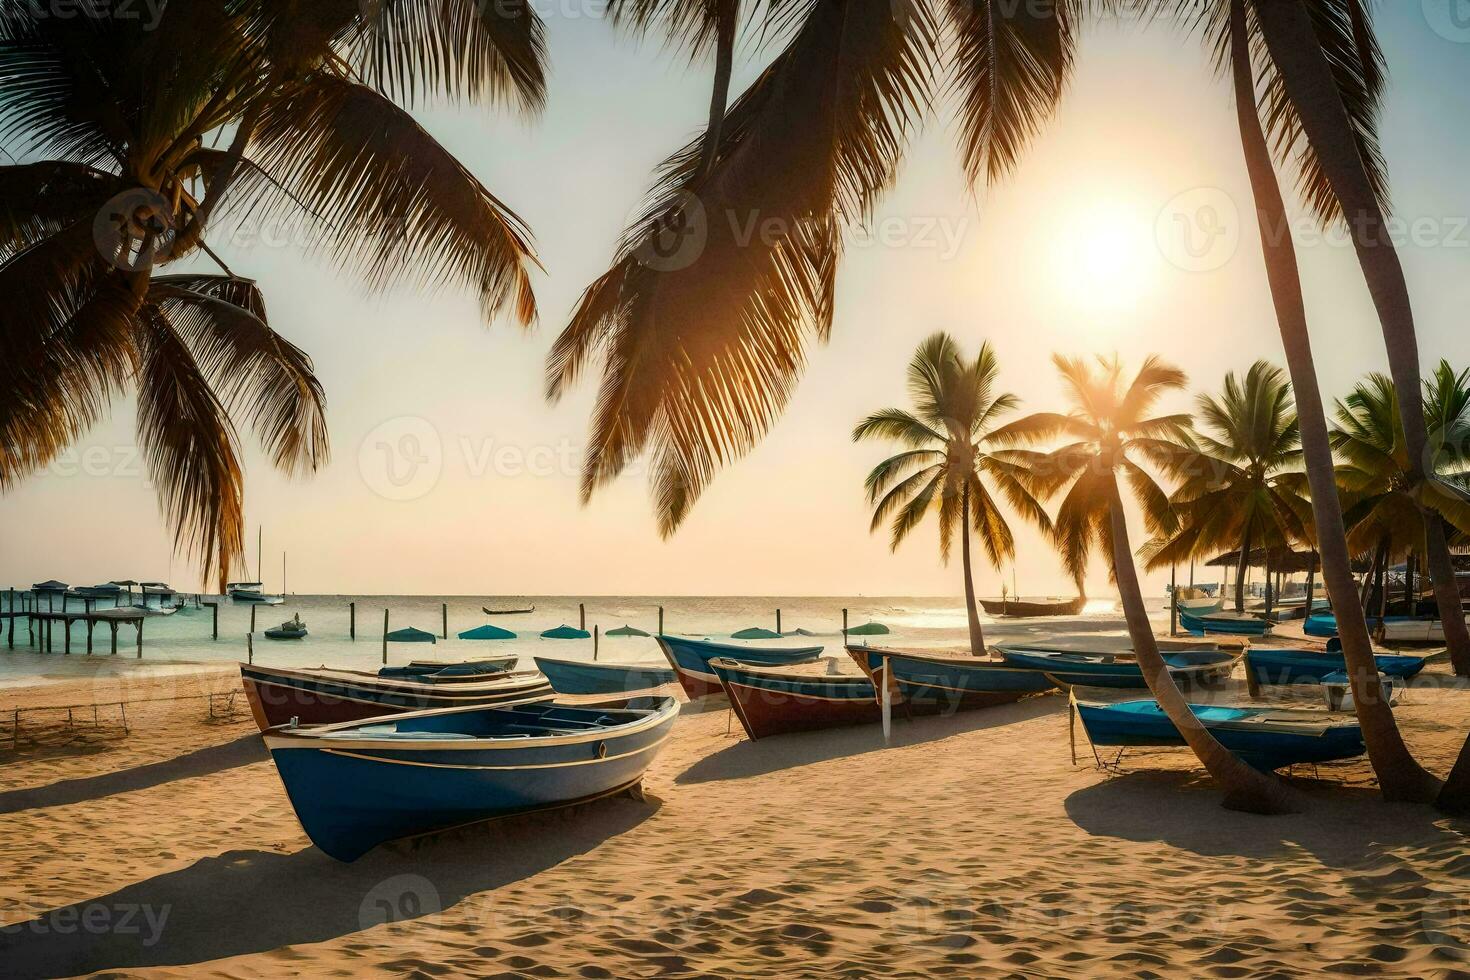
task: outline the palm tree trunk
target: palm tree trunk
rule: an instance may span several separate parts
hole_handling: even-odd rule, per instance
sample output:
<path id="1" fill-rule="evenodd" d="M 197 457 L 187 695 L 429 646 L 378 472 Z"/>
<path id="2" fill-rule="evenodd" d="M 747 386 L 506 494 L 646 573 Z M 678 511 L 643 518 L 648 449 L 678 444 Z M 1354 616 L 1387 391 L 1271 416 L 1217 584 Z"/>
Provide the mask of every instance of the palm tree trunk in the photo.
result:
<path id="1" fill-rule="evenodd" d="M 962 491 L 962 542 L 962 561 L 971 651 L 972 655 L 977 657 L 984 656 L 986 652 L 984 637 L 979 618 L 972 574 L 970 532 L 970 490 L 967 482 Z"/>
<path id="2" fill-rule="evenodd" d="M 1447 542 L 1443 518 L 1435 512 L 1426 512 L 1424 516 L 1426 527 L 1426 541 L 1425 556 L 1454 672 L 1460 676 L 1470 676 L 1470 630 L 1467 626 L 1452 559 Z"/>
<path id="3" fill-rule="evenodd" d="M 1237 567 L 1237 577 L 1235 585 L 1235 611 L 1243 614 L 1245 601 L 1245 580 L 1249 565 L 1250 551 L 1252 543 L 1252 519 L 1247 517 L 1242 536 L 1241 549 Z"/>
<path id="4" fill-rule="evenodd" d="M 1132 552 L 1121 495 L 1114 477 L 1108 482 L 1114 577 L 1118 588 L 1134 652 L 1149 688 L 1166 714 L 1213 778 L 1225 792 L 1224 804 L 1227 808 L 1262 814 L 1277 814 L 1297 811 L 1285 785 L 1247 765 L 1225 748 L 1196 718 L 1161 657 L 1145 607 Z"/>
<path id="5" fill-rule="evenodd" d="M 1249 54 L 1245 0 L 1234 0 L 1232 7 L 1232 60 L 1238 121 L 1257 212 L 1267 275 L 1295 395 L 1305 467 L 1311 492 L 1323 582 L 1335 615 L 1356 709 L 1372 765 L 1386 799 L 1424 801 L 1434 798 L 1439 782 L 1418 764 L 1404 743 L 1391 710 L 1381 694 L 1366 621 L 1358 604 L 1321 392 L 1315 370 L 1296 254 L 1289 230 L 1286 209 L 1259 116 Z"/>

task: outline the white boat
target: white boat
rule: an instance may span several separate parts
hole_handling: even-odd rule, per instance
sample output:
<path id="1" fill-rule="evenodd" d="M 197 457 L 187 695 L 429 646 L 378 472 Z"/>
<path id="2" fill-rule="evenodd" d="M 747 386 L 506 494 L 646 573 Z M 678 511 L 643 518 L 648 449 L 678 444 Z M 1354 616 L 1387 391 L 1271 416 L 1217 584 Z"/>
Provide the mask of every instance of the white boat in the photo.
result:
<path id="1" fill-rule="evenodd" d="M 270 605 L 277 605 L 283 603 L 284 597 L 264 593 L 260 582 L 240 582 L 227 584 L 227 594 L 233 601 Z"/>

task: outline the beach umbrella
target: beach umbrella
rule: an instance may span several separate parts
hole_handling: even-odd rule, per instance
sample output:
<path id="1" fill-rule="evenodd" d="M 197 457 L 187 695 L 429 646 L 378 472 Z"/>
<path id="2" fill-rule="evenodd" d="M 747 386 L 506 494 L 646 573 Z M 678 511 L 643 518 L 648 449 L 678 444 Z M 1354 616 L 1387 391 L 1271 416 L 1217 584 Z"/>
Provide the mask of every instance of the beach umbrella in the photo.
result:
<path id="1" fill-rule="evenodd" d="M 649 636 L 650 634 L 640 629 L 632 627 L 628 625 L 608 630 L 605 635 L 612 637 L 630 636 L 645 637 Z"/>
<path id="2" fill-rule="evenodd" d="M 847 630 L 847 635 L 885 635 L 890 633 L 890 629 L 886 625 L 876 622 L 869 622 L 869 623 L 854 627 Z"/>
<path id="3" fill-rule="evenodd" d="M 544 631 L 539 635 L 543 638 L 552 639 L 586 639 L 591 637 L 590 632 L 564 624 L 558 627 Z"/>
<path id="4" fill-rule="evenodd" d="M 437 643 L 437 638 L 432 633 L 411 627 L 407 627 L 387 633 L 385 639 L 392 642 L 398 642 Z"/>
<path id="5" fill-rule="evenodd" d="M 482 626 L 459 633 L 457 638 L 468 640 L 501 640 L 516 639 L 517 633 L 491 624 L 487 624 Z"/>
<path id="6" fill-rule="evenodd" d="M 782 634 L 760 627 L 752 627 L 737 631 L 731 634 L 732 638 L 741 640 L 772 639 L 779 639 Z"/>

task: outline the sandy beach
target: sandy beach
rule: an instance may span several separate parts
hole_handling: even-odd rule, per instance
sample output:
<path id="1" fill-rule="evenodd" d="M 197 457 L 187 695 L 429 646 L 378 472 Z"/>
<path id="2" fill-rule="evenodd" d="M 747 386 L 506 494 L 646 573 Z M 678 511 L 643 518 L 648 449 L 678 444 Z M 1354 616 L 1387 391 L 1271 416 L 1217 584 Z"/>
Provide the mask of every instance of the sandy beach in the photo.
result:
<path id="1" fill-rule="evenodd" d="M 0 952 L 5 976 L 115 975 L 180 976 L 339 976 L 372 971 L 415 976 L 642 977 L 1077 975 L 1238 976 L 1310 971 L 1387 976 L 1451 976 L 1470 968 L 1470 917 L 1464 825 L 1425 808 L 1381 803 L 1364 760 L 1294 781 L 1310 805 L 1304 814 L 1266 819 L 1223 811 L 1186 751 L 1125 758 L 1122 775 L 1099 772 L 1084 741 L 1069 760 L 1066 699 L 1055 695 L 951 717 L 898 723 L 889 748 L 875 726 L 748 742 L 724 710 L 685 714 L 646 779 L 646 801 L 622 798 L 381 847 L 350 866 L 331 860 L 306 841 L 252 722 L 203 696 L 238 687 L 227 667 L 123 682 L 103 679 L 8 692 L 10 705 L 56 704 L 126 694 L 130 729 L 23 730 L 19 750 L 5 747 L 0 801 Z M 1436 771 L 1447 770 L 1470 722 L 1470 710 L 1437 664 L 1410 691 L 1397 713 L 1415 750 Z"/>

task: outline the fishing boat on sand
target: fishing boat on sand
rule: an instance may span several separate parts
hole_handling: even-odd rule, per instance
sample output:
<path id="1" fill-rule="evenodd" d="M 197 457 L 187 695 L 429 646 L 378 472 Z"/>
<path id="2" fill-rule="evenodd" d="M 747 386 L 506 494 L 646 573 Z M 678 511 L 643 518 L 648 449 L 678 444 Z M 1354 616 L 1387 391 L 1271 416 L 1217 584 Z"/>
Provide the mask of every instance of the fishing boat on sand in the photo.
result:
<path id="1" fill-rule="evenodd" d="M 502 671 L 449 683 L 422 676 L 405 677 L 331 668 L 287 668 L 241 663 L 242 681 L 254 719 L 261 730 L 297 720 L 300 725 L 329 724 L 426 709 L 550 700 L 555 694 L 545 676 L 533 671 L 509 672 Z"/>
<path id="2" fill-rule="evenodd" d="M 1284 685 L 1302 683 L 1321 684 L 1329 675 L 1346 670 L 1345 658 L 1340 649 L 1323 652 L 1299 649 L 1269 649 L 1252 647 L 1245 655 L 1246 671 L 1256 683 L 1270 685 Z M 1397 655 L 1374 655 L 1379 673 L 1392 678 L 1407 679 L 1418 674 L 1425 667 L 1425 659 L 1421 657 Z"/>
<path id="3" fill-rule="evenodd" d="M 751 740 L 782 734 L 872 723 L 881 720 L 881 709 L 872 682 L 864 675 L 846 675 L 821 672 L 817 664 L 760 667 L 717 656 L 709 661 L 731 703 L 732 709 Z"/>
<path id="4" fill-rule="evenodd" d="M 725 693 L 719 678 L 708 662 L 713 658 L 725 658 L 752 665 L 773 666 L 809 662 L 818 659 L 824 648 L 820 646 L 773 648 L 714 642 L 666 635 L 660 635 L 655 638 L 689 698 L 693 700 Z"/>
<path id="5" fill-rule="evenodd" d="M 1194 715 L 1222 744 L 1248 764 L 1265 772 L 1295 764 L 1328 762 L 1360 756 L 1366 751 L 1358 724 L 1320 710 L 1291 710 L 1203 705 L 1189 705 Z M 1185 740 L 1154 699 L 1105 704 L 1076 701 L 1074 709 L 1094 747 L 1185 746 Z"/>
<path id="6" fill-rule="evenodd" d="M 638 794 L 643 774 L 670 735 L 679 703 L 672 697 L 634 698 L 615 706 L 581 708 L 549 704 L 457 707 L 308 729 L 292 725 L 267 730 L 264 740 L 303 829 L 318 848 L 338 861 L 353 861 L 382 842 L 440 831 L 521 812 L 573 805 L 624 792 Z"/>
<path id="7" fill-rule="evenodd" d="M 1190 632 L 1201 635 L 1214 634 L 1244 636 L 1264 636 L 1274 624 L 1272 621 L 1245 614 L 1219 612 L 1201 616 L 1192 615 L 1181 609 L 1179 615 L 1181 627 Z"/>
<path id="8" fill-rule="evenodd" d="M 536 656 L 534 660 L 539 670 L 546 676 L 557 693 L 570 695 L 623 693 L 650 689 L 674 682 L 676 678 L 674 670 L 648 665 L 579 662 Z"/>
<path id="9" fill-rule="evenodd" d="M 1061 650 L 1051 651 L 1001 645 L 996 648 L 1008 666 L 1041 671 L 1061 686 L 1084 686 L 1118 688 L 1146 688 L 1147 684 L 1137 660 L 1132 654 L 1088 653 Z M 1161 651 L 1162 657 L 1176 683 L 1188 686 L 1201 686 L 1229 678 L 1239 657 L 1235 654 L 1219 651 Z"/>
<path id="10" fill-rule="evenodd" d="M 404 678 L 436 683 L 459 683 L 484 679 L 492 675 L 507 672 L 519 658 L 516 654 L 498 657 L 485 658 L 462 662 L 451 662 L 431 660 L 414 660 L 403 666 L 381 667 L 375 675 L 381 678 Z"/>
<path id="11" fill-rule="evenodd" d="M 899 652 L 870 647 L 848 646 L 847 651 L 869 678 L 881 698 L 889 677 L 892 685 L 886 693 L 912 713 L 939 713 L 1011 703 L 1029 695 L 1054 689 L 1055 685 L 1042 671 L 1016 668 L 977 657 Z"/>
<path id="12" fill-rule="evenodd" d="M 1085 596 L 1080 595 L 1070 599 L 1060 599 L 1044 601 L 1022 601 L 1014 598 L 1004 597 L 998 600 L 984 599 L 979 600 L 988 615 L 1012 618 L 1037 618 L 1079 615 L 1088 601 Z"/>

